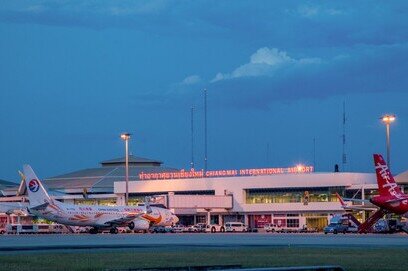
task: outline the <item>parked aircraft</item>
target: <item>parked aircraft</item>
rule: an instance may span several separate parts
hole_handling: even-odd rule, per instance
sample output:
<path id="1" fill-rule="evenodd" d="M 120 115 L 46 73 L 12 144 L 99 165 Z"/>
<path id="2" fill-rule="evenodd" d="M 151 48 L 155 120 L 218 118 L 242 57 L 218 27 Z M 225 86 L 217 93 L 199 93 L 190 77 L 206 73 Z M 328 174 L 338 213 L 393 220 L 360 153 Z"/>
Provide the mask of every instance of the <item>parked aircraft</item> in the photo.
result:
<path id="1" fill-rule="evenodd" d="M 367 233 L 375 223 L 387 213 L 395 213 L 393 214 L 408 216 L 408 195 L 403 193 L 402 192 L 396 183 L 382 155 L 378 154 L 373 155 L 379 194 L 372 197 L 368 200 L 346 198 L 342 198 L 340 195 L 336 193 L 343 208 L 346 210 L 365 211 L 375 211 L 375 213 L 359 226 L 359 233 Z M 344 201 L 349 201 L 362 202 L 374 205 L 377 208 L 373 208 L 369 206 L 359 206 L 347 205 Z"/>
<path id="2" fill-rule="evenodd" d="M 340 203 L 342 208 L 347 211 L 375 211 L 379 209 L 375 206 L 371 204 L 369 200 L 365 200 L 352 198 L 345 198 L 341 197 L 336 191 L 336 195 L 339 200 Z M 359 206 L 352 205 L 348 205 L 346 202 L 347 201 L 358 202 L 366 204 L 370 204 L 370 206 L 359 205 Z"/>
<path id="3" fill-rule="evenodd" d="M 369 201 L 380 208 L 362 224 L 360 225 L 359 229 L 359 233 L 364 233 L 368 232 L 375 223 L 387 213 L 393 213 L 399 215 L 407 215 L 408 209 L 408 195 L 404 194 L 400 189 L 396 183 L 383 157 L 379 154 L 373 154 L 375 167 L 378 186 L 379 195 L 374 196 L 369 199 Z"/>
<path id="4" fill-rule="evenodd" d="M 90 233 L 96 233 L 101 229 L 110 229 L 110 233 L 114 234 L 118 232 L 117 226 L 127 226 L 131 229 L 141 229 L 146 230 L 152 225 L 171 225 L 178 222 L 178 218 L 167 209 L 155 207 L 149 205 L 141 206 L 118 206 L 114 207 L 110 206 L 92 205 L 76 205 L 63 203 L 51 198 L 39 179 L 29 165 L 23 165 L 25 182 L 29 199 L 28 211 L 33 214 L 51 221 L 66 225 L 77 226 L 92 226 Z"/>
<path id="5" fill-rule="evenodd" d="M 24 215 L 28 213 L 27 212 L 28 203 L 22 202 L 23 203 L 17 202 L 0 202 L 0 213 L 12 214 L 12 213 L 16 214 L 20 214 Z"/>

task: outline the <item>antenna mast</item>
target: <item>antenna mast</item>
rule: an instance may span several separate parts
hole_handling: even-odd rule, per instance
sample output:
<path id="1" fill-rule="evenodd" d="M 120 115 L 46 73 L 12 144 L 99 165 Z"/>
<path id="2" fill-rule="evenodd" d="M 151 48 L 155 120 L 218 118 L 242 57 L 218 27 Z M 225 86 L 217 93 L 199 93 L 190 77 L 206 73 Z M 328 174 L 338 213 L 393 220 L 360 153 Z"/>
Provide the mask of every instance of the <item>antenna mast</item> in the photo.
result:
<path id="1" fill-rule="evenodd" d="M 346 145 L 346 136 L 345 132 L 346 128 L 346 116 L 345 101 L 343 101 L 343 127 L 342 144 L 342 159 L 343 171 L 346 171 L 346 166 L 347 160 L 345 151 Z"/>
<path id="2" fill-rule="evenodd" d="M 267 142 L 266 151 L 266 166 L 269 166 L 270 164 L 270 154 L 269 156 L 270 152 L 270 147 L 269 142 Z"/>
<path id="3" fill-rule="evenodd" d="M 207 171 L 207 91 L 208 90 L 204 89 L 204 134 L 205 132 L 204 137 L 204 149 L 205 153 L 204 164 L 204 171 Z"/>
<path id="4" fill-rule="evenodd" d="M 313 166 L 315 172 L 316 170 L 316 139 L 314 136 L 313 141 Z"/>
<path id="5" fill-rule="evenodd" d="M 192 106 L 191 109 L 191 164 L 191 169 L 194 169 L 194 106 Z"/>

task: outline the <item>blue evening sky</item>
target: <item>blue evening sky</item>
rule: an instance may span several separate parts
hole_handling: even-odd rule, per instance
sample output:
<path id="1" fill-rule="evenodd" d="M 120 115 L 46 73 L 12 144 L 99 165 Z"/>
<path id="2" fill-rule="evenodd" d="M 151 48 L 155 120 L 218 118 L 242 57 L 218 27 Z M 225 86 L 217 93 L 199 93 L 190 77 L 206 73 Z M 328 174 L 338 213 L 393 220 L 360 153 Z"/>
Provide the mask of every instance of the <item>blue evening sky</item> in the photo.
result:
<path id="1" fill-rule="evenodd" d="M 132 132 L 131 151 L 134 155 L 162 160 L 167 166 L 189 169 L 191 157 L 190 108 L 195 106 L 195 168 L 202 168 L 204 157 L 204 123 L 203 88 L 208 89 L 208 169 L 229 169 L 291 166 L 298 163 L 313 164 L 313 138 L 315 143 L 316 171 L 332 171 L 335 163 L 341 164 L 342 146 L 342 109 L 345 100 L 347 113 L 346 132 L 347 171 L 373 172 L 372 153 L 385 153 L 385 128 L 378 118 L 385 113 L 395 113 L 398 119 L 391 127 L 391 160 L 394 174 L 408 169 L 408 1 L 403 1 L 120 1 L 0 1 L 0 179 L 18 180 L 17 170 L 25 163 L 30 163 L 41 177 L 47 177 L 97 165 L 99 161 L 124 156 L 124 145 L 118 135 L 124 131 Z"/>

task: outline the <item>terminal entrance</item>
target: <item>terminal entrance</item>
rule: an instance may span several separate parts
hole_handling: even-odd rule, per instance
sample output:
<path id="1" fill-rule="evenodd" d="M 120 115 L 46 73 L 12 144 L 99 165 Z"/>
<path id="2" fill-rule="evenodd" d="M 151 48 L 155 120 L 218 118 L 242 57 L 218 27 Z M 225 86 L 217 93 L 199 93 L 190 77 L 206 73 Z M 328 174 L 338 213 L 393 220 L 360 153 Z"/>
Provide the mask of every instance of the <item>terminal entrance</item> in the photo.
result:
<path id="1" fill-rule="evenodd" d="M 326 214 L 306 214 L 304 215 L 306 218 L 306 225 L 308 229 L 315 229 L 319 231 L 324 230 L 322 229 L 328 225 L 328 218 Z"/>
<path id="2" fill-rule="evenodd" d="M 194 225 L 194 215 L 178 215 L 179 220 L 179 224 L 186 226 L 193 225 Z"/>

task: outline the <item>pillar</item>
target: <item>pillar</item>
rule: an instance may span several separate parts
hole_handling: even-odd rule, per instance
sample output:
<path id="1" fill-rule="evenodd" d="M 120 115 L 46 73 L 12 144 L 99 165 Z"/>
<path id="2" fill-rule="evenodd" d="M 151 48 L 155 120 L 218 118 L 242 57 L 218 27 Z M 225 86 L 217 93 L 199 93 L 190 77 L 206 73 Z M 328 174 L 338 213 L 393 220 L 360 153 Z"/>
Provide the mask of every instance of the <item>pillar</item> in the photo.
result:
<path id="1" fill-rule="evenodd" d="M 249 217 L 246 213 L 244 216 L 244 224 L 249 227 Z"/>
<path id="2" fill-rule="evenodd" d="M 207 213 L 207 218 L 206 222 L 207 224 L 211 224 L 211 211 L 210 213 L 211 209 L 206 209 Z"/>

